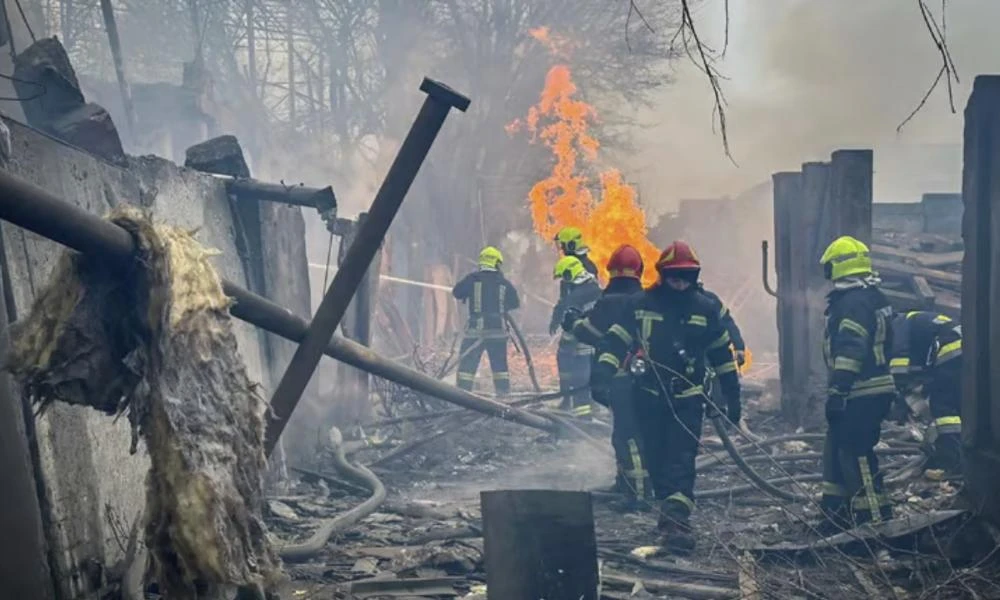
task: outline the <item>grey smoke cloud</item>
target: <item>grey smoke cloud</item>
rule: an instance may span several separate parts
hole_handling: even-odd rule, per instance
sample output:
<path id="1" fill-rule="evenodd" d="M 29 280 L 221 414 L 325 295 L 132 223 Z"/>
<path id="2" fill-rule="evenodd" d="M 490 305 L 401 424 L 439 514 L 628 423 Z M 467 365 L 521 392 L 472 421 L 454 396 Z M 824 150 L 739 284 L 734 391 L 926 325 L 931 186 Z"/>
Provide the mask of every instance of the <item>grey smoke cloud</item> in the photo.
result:
<path id="1" fill-rule="evenodd" d="M 724 156 L 720 137 L 712 129 L 712 95 L 703 75 L 687 63 L 676 65 L 676 83 L 662 90 L 655 107 L 639 116 L 648 126 L 638 159 L 632 159 L 632 175 L 642 186 L 645 201 L 656 213 L 671 209 L 679 198 L 732 196 L 770 177 L 772 172 L 797 168 L 803 161 L 827 159 L 831 150 L 846 147 L 875 148 L 875 201 L 915 201 L 923 191 L 955 191 L 960 184 L 962 113 L 975 74 L 1000 72 L 1000 39 L 991 28 L 1000 20 L 1000 3 L 993 0 L 965 0 L 947 3 L 947 37 L 962 80 L 954 91 L 957 114 L 951 114 L 943 84 L 931 97 L 918 115 L 897 135 L 896 127 L 918 103 L 940 67 L 940 59 L 914 1 L 838 2 L 814 0 L 730 0 L 730 45 L 721 69 L 729 79 L 723 83 L 728 99 L 728 130 L 737 168 Z M 722 0 L 708 0 L 695 14 L 700 28 L 713 46 L 722 48 L 724 13 Z M 927 2 L 939 14 L 940 2 Z"/>

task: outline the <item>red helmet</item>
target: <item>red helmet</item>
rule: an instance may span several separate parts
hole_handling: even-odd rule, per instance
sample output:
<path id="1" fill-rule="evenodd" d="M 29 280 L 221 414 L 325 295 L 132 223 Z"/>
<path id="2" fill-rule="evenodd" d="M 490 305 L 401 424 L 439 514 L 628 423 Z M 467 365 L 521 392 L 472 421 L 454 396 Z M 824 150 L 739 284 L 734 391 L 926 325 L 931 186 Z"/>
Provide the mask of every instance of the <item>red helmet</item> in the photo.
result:
<path id="1" fill-rule="evenodd" d="M 699 259 L 689 244 L 683 241 L 674 241 L 665 248 L 661 254 L 656 264 L 657 270 L 661 272 L 668 271 L 700 271 L 701 267 Z"/>
<path id="2" fill-rule="evenodd" d="M 640 278 L 643 272 L 644 264 L 641 256 L 637 249 L 632 246 L 627 245 L 622 245 L 613 252 L 608 261 L 607 266 L 610 278 L 626 277 L 635 278 Z"/>

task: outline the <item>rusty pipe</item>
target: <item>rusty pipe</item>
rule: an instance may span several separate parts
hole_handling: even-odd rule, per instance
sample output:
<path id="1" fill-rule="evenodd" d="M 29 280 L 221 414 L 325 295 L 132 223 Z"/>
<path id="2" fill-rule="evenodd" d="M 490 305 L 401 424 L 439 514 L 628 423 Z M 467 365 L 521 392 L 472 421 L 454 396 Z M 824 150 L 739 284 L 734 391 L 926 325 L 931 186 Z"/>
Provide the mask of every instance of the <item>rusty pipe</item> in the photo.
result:
<path id="1" fill-rule="evenodd" d="M 380 188 L 365 219 L 361 223 L 305 334 L 274 391 L 270 403 L 274 417 L 270 422 L 265 435 L 265 450 L 268 454 L 275 446 L 288 420 L 296 407 L 328 344 L 340 323 L 358 287 L 365 279 L 371 263 L 450 110 L 454 108 L 464 112 L 470 104 L 470 100 L 440 83 L 425 78 L 420 88 L 427 96 Z"/>
<path id="2" fill-rule="evenodd" d="M 763 239 L 761 243 L 762 259 L 762 276 L 763 286 L 766 292 L 773 297 L 777 298 L 778 294 L 776 290 L 772 289 L 770 285 L 768 272 L 769 270 L 769 264 L 768 241 Z"/>
<path id="3" fill-rule="evenodd" d="M 133 260 L 135 249 L 134 240 L 126 230 L 77 206 L 59 199 L 48 192 L 0 168 L 0 218 L 18 226 L 85 254 L 105 257 L 110 262 L 127 265 Z M 478 396 L 378 355 L 360 344 L 335 336 L 326 345 L 324 352 L 328 356 L 377 376 L 462 407 L 545 431 L 553 432 L 558 429 L 551 421 L 535 414 Z M 224 291 L 237 302 L 230 310 L 233 316 L 293 342 L 300 342 L 308 328 L 308 322 L 286 309 L 231 282 L 223 280 Z"/>

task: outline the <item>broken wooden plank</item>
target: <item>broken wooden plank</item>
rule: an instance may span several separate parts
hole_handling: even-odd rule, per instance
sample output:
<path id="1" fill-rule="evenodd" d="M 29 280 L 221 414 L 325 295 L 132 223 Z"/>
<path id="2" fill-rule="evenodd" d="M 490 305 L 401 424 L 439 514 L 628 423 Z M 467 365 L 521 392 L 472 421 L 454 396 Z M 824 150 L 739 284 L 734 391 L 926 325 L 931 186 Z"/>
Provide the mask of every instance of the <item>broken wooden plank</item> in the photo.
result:
<path id="1" fill-rule="evenodd" d="M 748 552 L 743 552 L 738 561 L 739 567 L 738 576 L 739 594 L 740 600 L 761 600 L 762 597 L 759 584 L 756 578 L 756 564 L 752 555 Z"/>
<path id="2" fill-rule="evenodd" d="M 936 302 L 936 294 L 925 277 L 919 275 L 915 275 L 910 277 L 914 290 L 919 298 L 923 299 L 923 306 L 927 308 L 933 308 Z"/>
<path id="3" fill-rule="evenodd" d="M 464 582 L 464 578 L 450 577 L 437 577 L 433 578 L 418 578 L 398 579 L 376 578 L 354 581 L 349 584 L 348 592 L 360 598 L 394 596 L 459 596 L 454 587 L 455 583 Z"/>
<path id="4" fill-rule="evenodd" d="M 493 600 L 536 600 L 542 598 L 572 598 L 576 600 L 597 600 L 598 581 L 597 548 L 590 494 L 586 492 L 543 490 L 501 490 L 481 492 L 488 599 Z"/>
<path id="5" fill-rule="evenodd" d="M 881 256 L 886 256 L 904 259 L 915 263 L 921 266 L 929 268 L 961 264 L 965 253 L 964 251 L 953 251 L 937 253 L 935 252 L 918 252 L 883 244 L 873 244 L 871 247 L 871 254 L 876 257 Z"/>
<path id="6" fill-rule="evenodd" d="M 850 545 L 857 545 L 868 549 L 867 543 L 876 539 L 882 540 L 886 543 L 899 541 L 933 527 L 940 526 L 950 521 L 963 522 L 972 514 L 965 510 L 942 510 L 937 512 L 905 515 L 877 524 L 868 524 L 815 541 L 806 543 L 794 542 L 781 542 L 776 544 L 746 549 L 760 556 L 777 553 L 781 554 L 826 551 L 844 549 Z"/>
<path id="7" fill-rule="evenodd" d="M 729 600 L 740 597 L 740 590 L 699 584 L 675 582 L 666 580 L 640 579 L 613 572 L 605 571 L 602 575 L 602 583 L 612 586 L 633 588 L 639 583 L 649 592 L 656 594 L 669 594 L 697 600 Z"/>
<path id="8" fill-rule="evenodd" d="M 907 264 L 905 263 L 883 259 L 875 259 L 873 262 L 875 270 L 884 275 L 911 276 L 916 275 L 925 277 L 929 281 L 933 281 L 944 285 L 957 286 L 961 284 L 961 274 L 935 269 L 926 268 Z"/>

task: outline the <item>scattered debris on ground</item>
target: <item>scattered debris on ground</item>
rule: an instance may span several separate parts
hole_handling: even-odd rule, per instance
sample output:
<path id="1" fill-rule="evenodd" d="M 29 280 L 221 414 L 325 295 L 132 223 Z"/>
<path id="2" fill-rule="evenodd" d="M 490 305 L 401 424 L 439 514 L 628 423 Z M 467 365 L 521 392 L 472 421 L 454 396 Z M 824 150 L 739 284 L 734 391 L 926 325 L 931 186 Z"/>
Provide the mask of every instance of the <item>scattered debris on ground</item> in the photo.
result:
<path id="1" fill-rule="evenodd" d="M 579 440 L 568 440 L 493 419 L 483 419 L 382 383 L 377 386 L 387 415 L 371 427 L 354 432 L 359 439 L 345 441 L 351 463 L 368 465 L 389 490 L 387 499 L 375 512 L 338 534 L 322 551 L 304 562 L 287 563 L 295 597 L 371 598 L 486 598 L 479 491 L 497 489 L 559 489 L 592 490 L 603 598 L 871 598 L 952 598 L 997 597 L 1000 587 L 993 583 L 995 542 L 984 527 L 957 504 L 961 483 L 923 478 L 917 429 L 888 424 L 879 451 L 898 518 L 887 524 L 889 529 L 822 541 L 811 535 L 809 524 L 818 519 L 822 433 L 786 431 L 779 417 L 770 411 L 763 385 L 751 385 L 746 435 L 734 437 L 743 457 L 763 477 L 782 488 L 809 496 L 810 502 L 789 504 L 761 494 L 732 463 L 711 427 L 706 427 L 699 464 L 699 506 L 693 518 L 700 537 L 697 552 L 685 558 L 665 556 L 657 546 L 656 507 L 650 504 L 629 512 L 609 491 L 614 469 L 611 453 Z M 322 520 L 344 513 L 365 500 L 370 492 L 337 471 L 330 447 L 319 451 L 314 465 L 293 465 L 297 478 L 285 491 L 268 499 L 272 532 L 286 544 L 308 538 Z M 580 426 L 602 442 L 609 434 L 610 414 L 599 412 L 593 421 Z M 558 400 L 532 403 L 535 410 L 554 411 Z M 523 403 L 530 393 L 514 393 L 513 401 Z"/>

